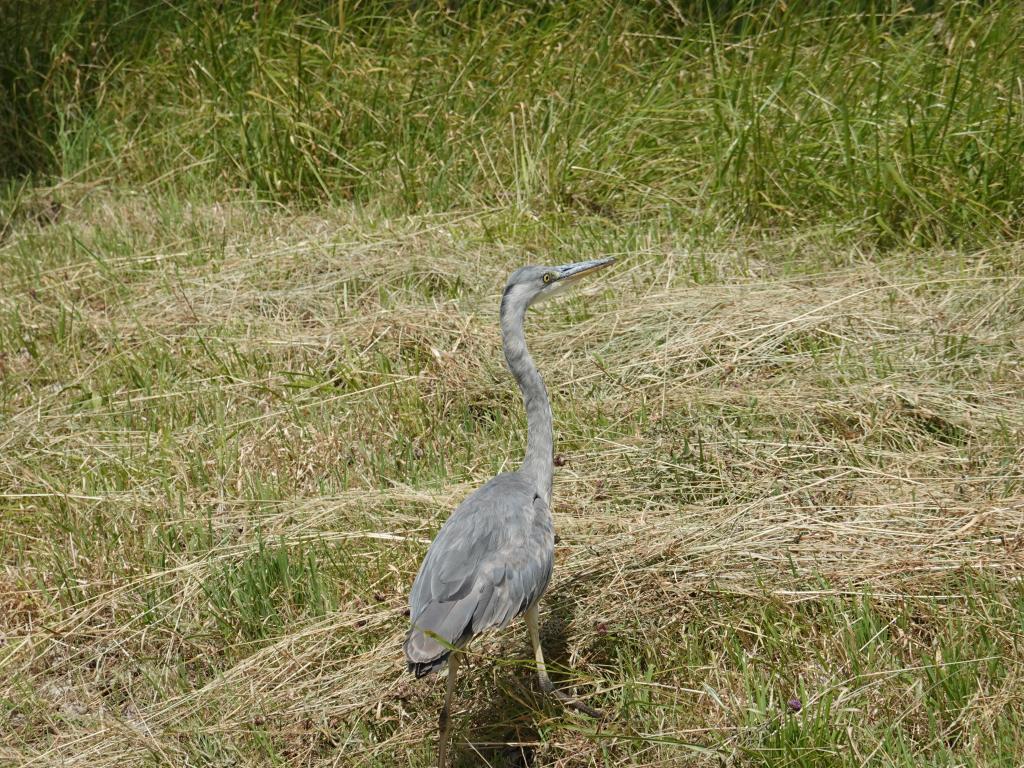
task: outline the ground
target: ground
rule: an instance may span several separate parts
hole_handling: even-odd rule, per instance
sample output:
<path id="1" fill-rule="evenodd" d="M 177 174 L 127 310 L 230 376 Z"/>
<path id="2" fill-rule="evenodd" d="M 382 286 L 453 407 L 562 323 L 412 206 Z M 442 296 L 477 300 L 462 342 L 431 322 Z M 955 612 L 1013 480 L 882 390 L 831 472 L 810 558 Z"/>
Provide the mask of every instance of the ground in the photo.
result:
<path id="1" fill-rule="evenodd" d="M 23 764 L 428 764 L 443 682 L 406 676 L 401 653 L 407 592 L 429 539 L 459 499 L 493 472 L 516 466 L 525 437 L 521 403 L 501 360 L 496 314 L 503 278 L 525 255 L 490 243 L 480 222 L 463 218 L 365 222 L 343 214 L 287 215 L 238 206 L 160 211 L 151 201 L 84 197 L 59 223 L 25 227 L 4 244 L 6 337 L 3 396 L 3 726 L 5 754 Z M 519 744 L 542 765 L 661 764 L 809 764 L 1012 764 L 1020 755 L 1022 647 L 1022 348 L 1024 309 L 1020 250 L 884 256 L 807 240 L 732 244 L 710 252 L 652 238 L 642 248 L 606 247 L 620 262 L 571 298 L 533 313 L 527 331 L 552 393 L 559 453 L 554 506 L 559 539 L 554 580 L 542 606 L 546 643 L 562 682 L 612 714 L 603 725 L 563 712 L 536 691 L 523 625 L 479 641 L 459 689 L 454 752 L 468 765 Z"/>

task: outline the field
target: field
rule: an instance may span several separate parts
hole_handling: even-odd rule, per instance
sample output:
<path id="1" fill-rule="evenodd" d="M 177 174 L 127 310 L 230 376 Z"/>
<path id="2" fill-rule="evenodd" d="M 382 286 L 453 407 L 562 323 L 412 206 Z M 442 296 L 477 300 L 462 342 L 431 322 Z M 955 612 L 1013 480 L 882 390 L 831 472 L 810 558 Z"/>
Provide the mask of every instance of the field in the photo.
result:
<path id="1" fill-rule="evenodd" d="M 1024 246 L 1024 11 L 1014 3 L 529 3 L 109 3 L 8 4 L 0 64 L 0 766 L 432 766 L 444 679 L 407 676 L 401 650 L 408 590 L 430 538 L 462 497 L 496 472 L 516 467 L 526 438 L 522 403 L 502 360 L 496 310 L 506 275 L 517 266 L 616 255 L 617 265 L 531 315 L 526 333 L 552 396 L 557 445 L 555 573 L 540 616 L 554 680 L 610 715 L 601 723 L 564 710 L 539 693 L 523 622 L 477 641 L 456 695 L 453 766 L 1018 766 L 1024 764 Z"/>

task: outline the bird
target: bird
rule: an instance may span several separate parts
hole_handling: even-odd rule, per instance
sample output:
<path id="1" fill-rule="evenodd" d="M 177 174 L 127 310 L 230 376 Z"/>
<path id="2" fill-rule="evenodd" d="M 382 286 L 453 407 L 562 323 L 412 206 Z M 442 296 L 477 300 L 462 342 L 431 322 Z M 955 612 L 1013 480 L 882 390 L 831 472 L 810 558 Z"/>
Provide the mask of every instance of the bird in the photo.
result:
<path id="1" fill-rule="evenodd" d="M 444 768 L 450 721 L 450 710 L 462 649 L 475 637 L 489 630 L 504 628 L 522 614 L 529 630 L 541 689 L 566 705 L 597 718 L 603 714 L 555 689 L 547 673 L 539 637 L 538 602 L 548 586 L 553 570 L 555 536 L 551 512 L 554 451 L 551 408 L 545 384 L 528 350 L 523 330 L 528 308 L 561 293 L 581 279 L 615 263 L 611 257 L 556 266 L 523 266 L 510 274 L 502 296 L 499 315 L 504 356 L 520 390 L 527 415 L 527 438 L 524 459 L 516 471 L 500 473 L 472 492 L 449 516 L 428 548 L 409 594 L 410 625 L 403 645 L 408 669 L 418 678 L 448 665 L 445 700 L 438 722 L 438 767 Z"/>

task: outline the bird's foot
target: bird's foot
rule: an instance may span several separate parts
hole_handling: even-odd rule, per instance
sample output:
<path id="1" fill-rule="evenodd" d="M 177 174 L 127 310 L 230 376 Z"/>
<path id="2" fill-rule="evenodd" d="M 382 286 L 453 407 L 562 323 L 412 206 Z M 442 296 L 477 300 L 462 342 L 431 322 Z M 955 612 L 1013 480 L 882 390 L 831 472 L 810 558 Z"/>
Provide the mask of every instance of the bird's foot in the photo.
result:
<path id="1" fill-rule="evenodd" d="M 591 707 L 578 700 L 571 697 L 560 691 L 554 690 L 550 693 L 566 707 L 573 709 L 594 719 L 602 720 L 606 717 L 603 711 Z"/>
<path id="2" fill-rule="evenodd" d="M 565 706 L 595 719 L 602 720 L 605 718 L 605 714 L 600 710 L 591 707 L 555 688 L 549 677 L 541 677 L 541 687 L 544 692 L 552 696 Z"/>

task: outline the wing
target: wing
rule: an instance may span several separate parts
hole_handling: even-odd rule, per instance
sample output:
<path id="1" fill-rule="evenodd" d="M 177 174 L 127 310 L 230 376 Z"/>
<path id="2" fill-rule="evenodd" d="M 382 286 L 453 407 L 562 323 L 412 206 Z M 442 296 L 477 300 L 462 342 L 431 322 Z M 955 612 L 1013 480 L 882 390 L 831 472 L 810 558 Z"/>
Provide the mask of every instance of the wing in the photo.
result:
<path id="1" fill-rule="evenodd" d="M 411 626 L 404 645 L 410 669 L 420 676 L 444 664 L 452 646 L 461 647 L 473 636 L 492 628 L 504 627 L 539 599 L 548 585 L 553 565 L 553 529 L 547 505 L 530 483 L 512 473 L 497 476 L 466 499 L 443 526 L 429 548 L 410 593 Z"/>

